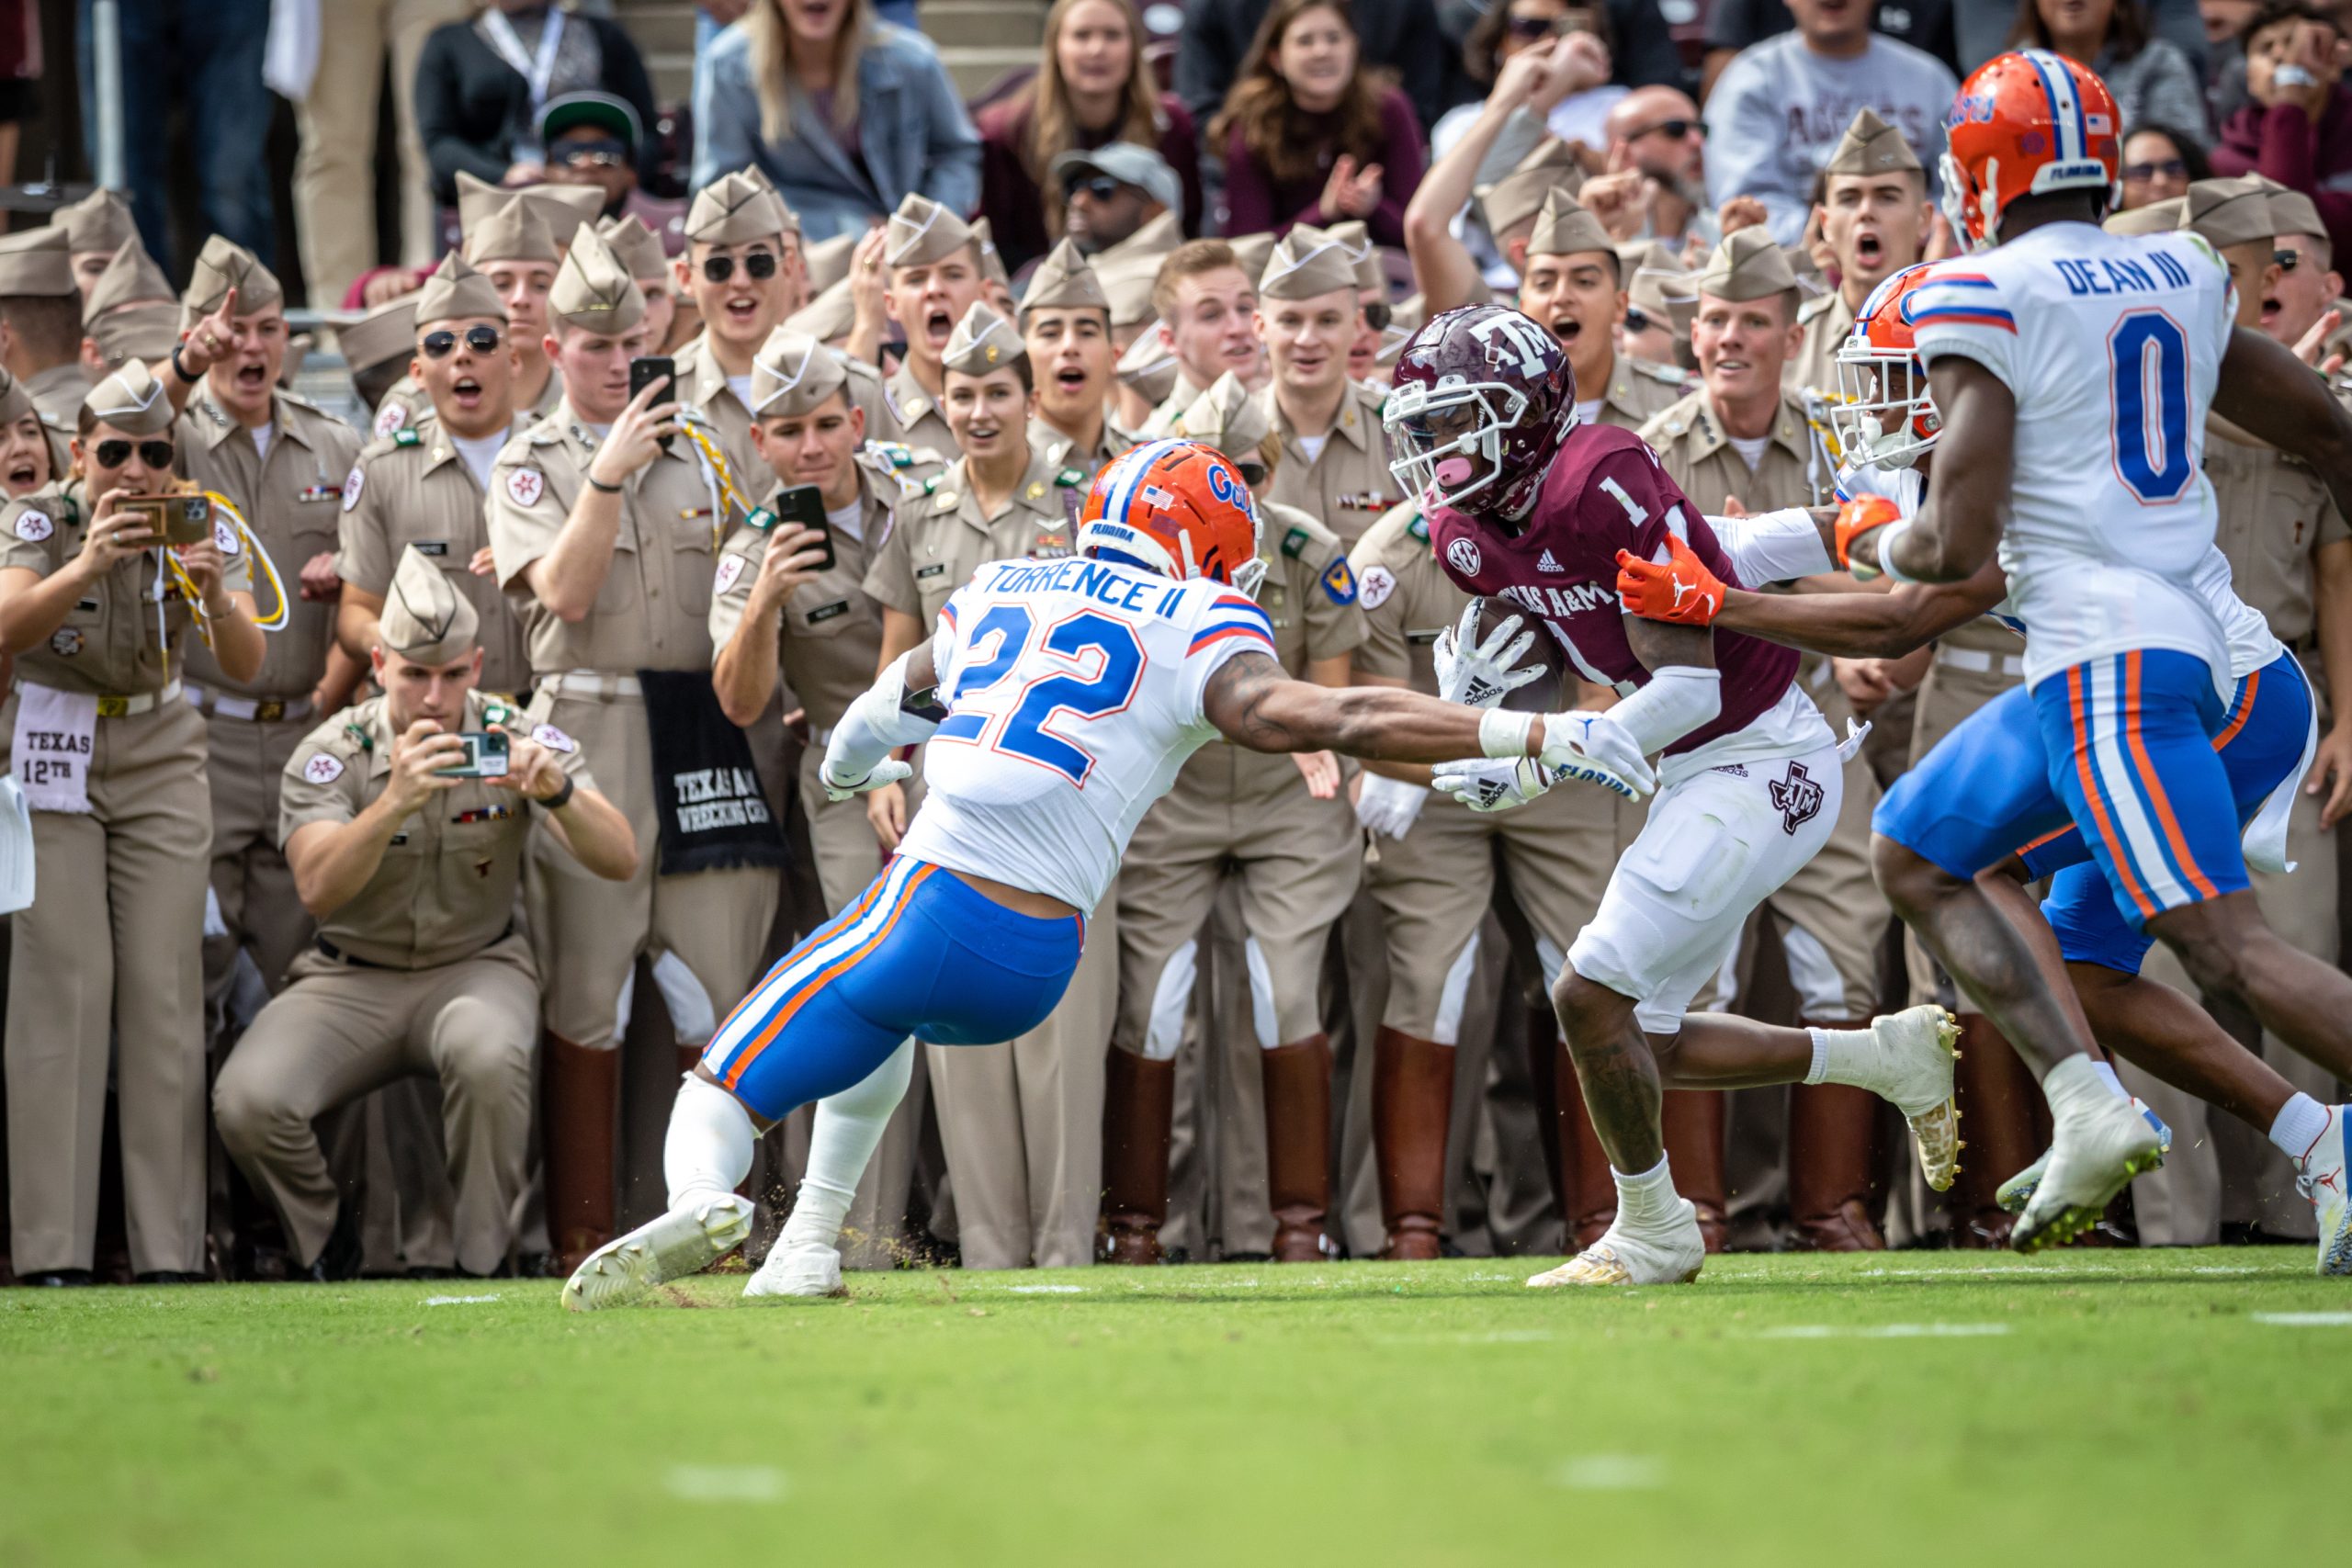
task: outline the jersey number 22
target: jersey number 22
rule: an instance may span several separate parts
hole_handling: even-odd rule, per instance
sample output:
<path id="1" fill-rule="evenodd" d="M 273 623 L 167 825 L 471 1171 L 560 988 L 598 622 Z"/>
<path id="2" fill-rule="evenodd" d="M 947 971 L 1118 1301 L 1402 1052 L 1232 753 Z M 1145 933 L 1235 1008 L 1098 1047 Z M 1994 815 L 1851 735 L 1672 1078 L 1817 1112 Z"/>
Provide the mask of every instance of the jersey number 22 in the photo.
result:
<path id="1" fill-rule="evenodd" d="M 1133 627 L 1099 612 L 1084 611 L 1053 624 L 1043 633 L 1043 649 L 1075 664 L 1091 653 L 1101 655 L 1093 676 L 1056 669 L 1030 678 L 1007 714 L 952 712 L 935 732 L 938 739 L 979 742 L 992 723 L 998 727 L 992 748 L 1053 769 L 1081 787 L 1096 761 L 1090 751 L 1048 728 L 1062 714 L 1088 720 L 1125 708 L 1134 699 L 1147 660 Z M 951 708 L 1008 679 L 1028 649 L 1036 626 L 1032 613 L 1019 604 L 1001 604 L 989 610 L 970 636 L 969 648 L 974 656 L 993 637 L 996 646 L 986 660 L 968 665 L 960 672 L 950 698 Z"/>

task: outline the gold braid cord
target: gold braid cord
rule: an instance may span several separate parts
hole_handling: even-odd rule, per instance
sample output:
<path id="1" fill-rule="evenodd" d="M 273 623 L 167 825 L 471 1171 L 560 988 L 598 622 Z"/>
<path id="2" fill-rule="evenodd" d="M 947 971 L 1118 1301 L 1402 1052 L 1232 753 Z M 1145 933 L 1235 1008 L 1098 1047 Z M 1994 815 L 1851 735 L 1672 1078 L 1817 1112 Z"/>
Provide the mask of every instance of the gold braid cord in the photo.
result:
<path id="1" fill-rule="evenodd" d="M 681 416 L 677 422 L 679 430 L 693 443 L 702 457 L 719 493 L 721 503 L 712 526 L 714 550 L 723 542 L 729 516 L 739 513 L 748 517 L 753 509 L 736 486 L 729 466 L 713 435 L 702 422 Z"/>
<path id="2" fill-rule="evenodd" d="M 266 634 L 283 629 L 290 616 L 290 602 L 273 558 L 233 504 L 219 492 L 206 491 L 201 492 L 216 510 L 227 518 L 251 556 L 256 584 L 256 628 Z M 162 556 L 176 589 L 195 610 L 197 632 L 208 649 L 214 647 L 200 590 L 175 554 L 166 549 Z M 270 588 L 272 609 L 267 615 L 260 615 L 259 581 L 266 579 Z"/>

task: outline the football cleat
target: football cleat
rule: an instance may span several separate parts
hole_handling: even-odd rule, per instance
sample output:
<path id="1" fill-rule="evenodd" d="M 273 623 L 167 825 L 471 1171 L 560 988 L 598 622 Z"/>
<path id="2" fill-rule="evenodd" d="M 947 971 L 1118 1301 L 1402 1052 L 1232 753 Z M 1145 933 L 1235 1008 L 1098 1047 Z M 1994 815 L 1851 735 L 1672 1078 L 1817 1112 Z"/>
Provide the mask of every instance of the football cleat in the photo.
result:
<path id="1" fill-rule="evenodd" d="M 837 1248 L 820 1244 L 788 1245 L 779 1241 L 745 1285 L 744 1297 L 835 1297 L 848 1294 L 842 1280 L 840 1255 Z"/>
<path id="2" fill-rule="evenodd" d="M 702 1270 L 741 1245 L 750 1232 L 754 1208 L 749 1200 L 731 1194 L 670 1211 L 592 1253 L 567 1280 L 560 1295 L 566 1310 L 586 1312 L 627 1305 L 643 1299 L 663 1283 Z"/>
<path id="3" fill-rule="evenodd" d="M 1956 1019 L 1941 1007 L 1930 1004 L 1872 1019 L 1870 1032 L 1879 1049 L 1878 1081 L 1868 1086 L 1902 1111 L 1912 1132 L 1926 1184 L 1937 1191 L 1949 1190 L 1957 1176 L 1962 1147 L 1952 1081 L 1961 1030 Z"/>
<path id="4" fill-rule="evenodd" d="M 2317 1274 L 2335 1277 L 2352 1276 L 2352 1201 L 2347 1201 L 2347 1166 L 2352 1166 L 2352 1106 L 2329 1106 L 2327 1126 L 2312 1149 L 2296 1161 L 2299 1189 L 2313 1202 L 2318 1222 Z"/>
<path id="5" fill-rule="evenodd" d="M 2009 1241 L 2013 1249 L 2027 1254 L 2072 1241 L 2099 1223 L 2109 1201 L 2135 1177 L 2157 1168 L 2165 1146 L 2155 1127 L 2127 1100 L 2103 1093 L 2087 1101 L 2077 1101 L 2062 1110 L 2053 1104 L 2054 1136 L 2042 1178 L 2018 1218 Z"/>
<path id="6" fill-rule="evenodd" d="M 1662 1236 L 1643 1235 L 1621 1228 L 1622 1222 L 1613 1223 L 1600 1239 L 1558 1268 L 1531 1277 L 1525 1283 L 1534 1289 L 1587 1286 L 1633 1286 L 1690 1283 L 1697 1278 L 1704 1263 L 1704 1244 L 1691 1202 L 1679 1200 L 1678 1219 Z"/>
<path id="7" fill-rule="evenodd" d="M 2022 1213 L 2038 1187 L 2050 1159 L 2050 1152 L 2046 1150 L 2035 1161 L 2001 1183 L 1996 1195 L 1997 1204 L 2004 1211 L 2014 1214 Z M 2159 1153 L 2154 1168 L 2160 1168 L 2171 1146 L 2172 1134 L 2168 1126 L 2143 1101 L 2134 1097 L 2131 1102 L 2148 1121 L 2159 1137 Z"/>

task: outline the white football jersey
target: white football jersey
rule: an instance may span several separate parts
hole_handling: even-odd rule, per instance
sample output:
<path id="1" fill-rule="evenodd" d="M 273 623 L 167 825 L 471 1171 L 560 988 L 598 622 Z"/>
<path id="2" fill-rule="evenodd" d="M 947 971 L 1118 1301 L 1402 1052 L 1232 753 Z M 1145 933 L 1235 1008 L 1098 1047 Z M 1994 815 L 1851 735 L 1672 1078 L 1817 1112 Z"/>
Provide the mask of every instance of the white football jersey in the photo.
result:
<path id="1" fill-rule="evenodd" d="M 946 716 L 924 753 L 925 799 L 900 846 L 910 857 L 1046 895 L 1091 913 L 1108 886 L 1141 816 L 1170 788 L 1181 764 L 1216 732 L 1203 712 L 1206 683 L 1226 660 L 1247 649 L 1275 655 L 1267 613 L 1232 588 L 1204 579 L 1183 581 L 1091 558 L 1012 559 L 984 564 L 944 605 L 932 648 Z"/>
<path id="2" fill-rule="evenodd" d="M 2225 686 L 2226 635 L 2196 582 L 2214 541 L 2217 511 L 2200 464 L 2206 421 L 2233 327 L 2235 299 L 2224 263 L 2204 241 L 2184 231 L 2120 237 L 2086 223 L 2039 226 L 1992 251 L 1938 264 L 1904 303 L 1923 360 L 1958 354 L 1985 366 L 2017 399 L 2012 510 L 1998 550 L 2016 609 L 2029 629 L 2025 675 L 2029 684 L 2094 658 L 2135 649 L 2171 649 L 2204 659 Z"/>

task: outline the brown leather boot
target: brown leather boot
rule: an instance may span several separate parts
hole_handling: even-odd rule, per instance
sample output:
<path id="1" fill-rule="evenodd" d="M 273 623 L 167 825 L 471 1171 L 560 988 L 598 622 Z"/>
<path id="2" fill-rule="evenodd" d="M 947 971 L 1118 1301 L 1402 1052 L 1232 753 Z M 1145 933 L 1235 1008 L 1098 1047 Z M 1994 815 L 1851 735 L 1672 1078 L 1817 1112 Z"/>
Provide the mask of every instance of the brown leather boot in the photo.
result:
<path id="1" fill-rule="evenodd" d="M 1613 1221 L 1617 1198 L 1609 1162 L 1583 1101 L 1573 1059 L 1564 1041 L 1555 1041 L 1555 1100 L 1567 1251 L 1579 1251 L 1598 1241 Z"/>
<path id="2" fill-rule="evenodd" d="M 1276 1221 L 1271 1256 L 1275 1262 L 1314 1262 L 1325 1259 L 1325 1230 L 1329 1187 L 1332 1062 L 1327 1036 L 1317 1033 L 1304 1040 L 1261 1051 L 1270 1206 Z"/>
<path id="3" fill-rule="evenodd" d="M 2016 1221 L 1999 1209 L 1995 1194 L 2000 1182 L 2027 1166 L 2040 1152 L 2034 1112 L 2040 1091 L 2025 1064 L 1994 1025 L 1980 1013 L 1959 1013 L 1962 1034 L 1955 1071 L 1955 1095 L 1965 1146 L 1953 1187 L 1945 1197 L 1953 1247 L 2004 1248 Z"/>
<path id="4" fill-rule="evenodd" d="M 1667 1090 L 1662 1097 L 1662 1134 L 1678 1193 L 1692 1203 L 1707 1253 L 1722 1253 L 1727 1237 L 1727 1205 L 1724 1164 L 1726 1106 L 1724 1095 L 1719 1090 Z"/>
<path id="5" fill-rule="evenodd" d="M 1440 1258 L 1447 1135 L 1453 1092 L 1455 1048 L 1384 1027 L 1375 1035 L 1372 1111 L 1375 1155 L 1385 1236 L 1383 1258 L 1394 1260 L 1429 1260 Z"/>
<path id="6" fill-rule="evenodd" d="M 616 1223 L 616 1152 L 620 1064 L 618 1049 L 591 1050 L 548 1032 L 543 1070 L 543 1105 L 548 1224 L 560 1271 L 567 1274 L 614 1235 Z"/>
<path id="7" fill-rule="evenodd" d="M 1869 1090 L 1838 1084 L 1792 1085 L 1786 1134 L 1792 1248 L 1838 1252 L 1883 1250 L 1886 1243 L 1871 1210 L 1881 1100 Z"/>
<path id="8" fill-rule="evenodd" d="M 1105 1187 L 1103 1259 L 1117 1265 L 1155 1265 L 1165 1261 L 1158 1235 L 1167 1217 L 1175 1062 L 1150 1060 L 1138 1054 L 1114 1045 L 1107 1058 L 1102 1160 Z"/>

